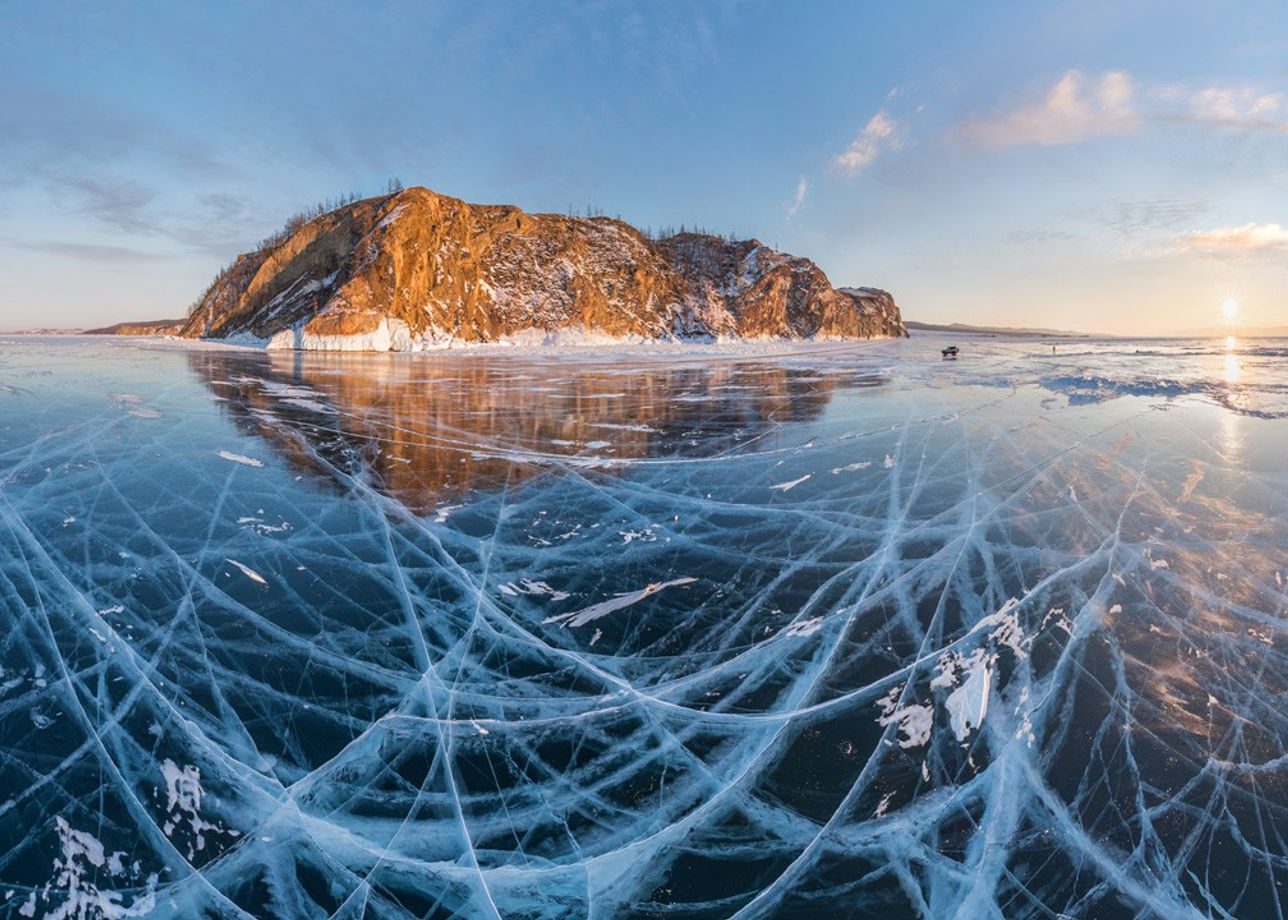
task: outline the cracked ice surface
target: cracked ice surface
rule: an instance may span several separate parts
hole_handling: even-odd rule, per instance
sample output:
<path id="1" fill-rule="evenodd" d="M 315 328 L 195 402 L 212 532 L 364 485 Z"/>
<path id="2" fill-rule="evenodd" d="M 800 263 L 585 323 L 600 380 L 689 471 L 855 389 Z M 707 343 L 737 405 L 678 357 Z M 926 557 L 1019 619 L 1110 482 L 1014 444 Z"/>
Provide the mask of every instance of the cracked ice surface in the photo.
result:
<path id="1" fill-rule="evenodd" d="M 11 340 L 0 353 L 0 917 L 105 917 L 1280 917 L 1288 871 L 1288 639 L 1284 632 L 1288 562 L 1288 402 L 1283 343 L 1117 345 L 968 339 L 959 362 L 940 362 L 938 337 L 875 345 L 501 355 L 369 356 L 290 355 L 87 340 Z"/>

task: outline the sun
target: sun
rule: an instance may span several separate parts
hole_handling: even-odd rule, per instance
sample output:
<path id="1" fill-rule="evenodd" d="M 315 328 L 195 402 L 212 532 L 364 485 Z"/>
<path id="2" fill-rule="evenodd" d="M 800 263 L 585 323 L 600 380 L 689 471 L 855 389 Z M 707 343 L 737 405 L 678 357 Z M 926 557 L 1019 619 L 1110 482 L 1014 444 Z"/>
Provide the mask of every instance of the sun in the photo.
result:
<path id="1" fill-rule="evenodd" d="M 1222 305 L 1222 309 L 1224 317 L 1227 321 L 1231 321 L 1235 319 L 1239 310 L 1239 305 L 1237 300 L 1231 297 L 1226 299 Z"/>

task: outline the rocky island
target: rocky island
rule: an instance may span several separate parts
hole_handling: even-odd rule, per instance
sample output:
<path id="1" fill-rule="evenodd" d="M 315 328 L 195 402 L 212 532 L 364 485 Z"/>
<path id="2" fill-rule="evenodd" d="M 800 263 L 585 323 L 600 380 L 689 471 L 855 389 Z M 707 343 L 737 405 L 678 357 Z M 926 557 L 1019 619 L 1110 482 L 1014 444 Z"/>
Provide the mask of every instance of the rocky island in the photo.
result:
<path id="1" fill-rule="evenodd" d="M 509 205 L 475 205 L 419 187 L 352 202 L 308 220 L 296 220 L 255 251 L 241 255 L 217 277 L 176 332 L 181 336 L 241 341 L 274 348 L 336 350 L 418 350 L 455 343 L 531 343 L 700 338 L 864 338 L 908 335 L 891 294 L 874 288 L 834 288 L 814 262 L 768 248 L 756 240 L 741 241 L 686 231 L 654 239 L 617 218 L 531 214 Z"/>

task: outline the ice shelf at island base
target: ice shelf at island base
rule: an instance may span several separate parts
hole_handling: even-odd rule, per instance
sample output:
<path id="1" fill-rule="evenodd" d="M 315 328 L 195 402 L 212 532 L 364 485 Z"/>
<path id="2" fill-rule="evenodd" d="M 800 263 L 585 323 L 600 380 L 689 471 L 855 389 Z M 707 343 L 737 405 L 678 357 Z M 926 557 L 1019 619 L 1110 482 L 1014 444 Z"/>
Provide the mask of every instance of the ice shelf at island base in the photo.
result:
<path id="1" fill-rule="evenodd" d="M 816 336 L 796 338 L 773 336 L 726 336 L 712 335 L 647 337 L 638 335 L 614 336 L 581 326 L 571 326 L 550 330 L 538 328 L 525 329 L 489 342 L 466 340 L 438 330 L 417 334 L 403 321 L 391 318 L 381 318 L 376 328 L 364 334 L 331 335 L 308 332 L 302 326 L 284 330 L 266 338 L 244 333 L 206 340 L 230 345 L 278 350 L 367 352 L 421 352 L 454 348 L 505 347 L 600 347 L 620 345 L 637 345 L 689 343 L 702 344 L 726 344 L 760 342 L 861 342 L 890 339 L 894 337 L 851 338 L 835 336 Z"/>

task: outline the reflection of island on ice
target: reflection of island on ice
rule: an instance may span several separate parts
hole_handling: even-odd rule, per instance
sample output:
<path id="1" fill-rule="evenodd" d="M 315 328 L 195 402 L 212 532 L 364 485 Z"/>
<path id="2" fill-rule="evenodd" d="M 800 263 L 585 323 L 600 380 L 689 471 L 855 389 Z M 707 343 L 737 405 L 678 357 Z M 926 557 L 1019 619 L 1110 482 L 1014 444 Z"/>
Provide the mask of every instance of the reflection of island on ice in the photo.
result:
<path id="1" fill-rule="evenodd" d="M 618 471 L 647 458 L 716 456 L 756 443 L 780 423 L 816 418 L 831 399 L 838 377 L 810 369 L 747 361 L 673 367 L 658 363 L 632 366 L 628 373 L 608 363 L 582 367 L 479 359 L 403 362 L 381 357 L 202 351 L 190 354 L 190 363 L 244 432 L 264 438 L 300 469 L 332 481 L 359 477 L 418 512 L 428 512 L 469 491 L 511 485 L 554 466 Z M 876 386 L 886 382 L 884 375 L 848 373 L 844 386 Z"/>

